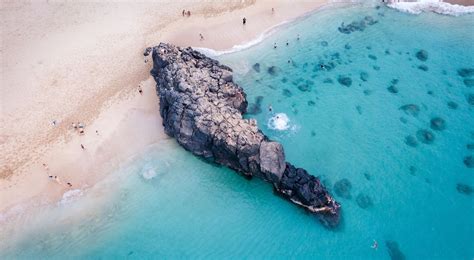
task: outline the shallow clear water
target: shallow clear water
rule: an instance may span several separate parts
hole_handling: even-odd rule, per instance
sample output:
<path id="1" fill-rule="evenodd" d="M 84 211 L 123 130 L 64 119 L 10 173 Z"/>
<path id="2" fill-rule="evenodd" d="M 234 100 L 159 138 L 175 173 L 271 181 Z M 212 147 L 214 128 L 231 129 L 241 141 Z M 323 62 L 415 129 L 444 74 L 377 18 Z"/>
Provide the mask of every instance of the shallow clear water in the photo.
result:
<path id="1" fill-rule="evenodd" d="M 458 183 L 474 186 L 473 178 L 474 170 L 463 163 L 464 158 L 474 154 L 466 145 L 474 143 L 474 108 L 466 98 L 474 89 L 465 85 L 456 70 L 474 67 L 474 16 L 451 17 L 428 14 L 413 16 L 386 9 L 359 6 L 322 11 L 278 31 L 256 47 L 217 58 L 234 68 L 234 79 L 246 90 L 250 103 L 260 103 L 261 112 L 247 116 L 256 118 L 265 134 L 283 143 L 288 161 L 321 177 L 343 208 L 343 222 L 338 230 L 327 230 L 319 224 L 316 218 L 273 194 L 271 186 L 259 180 L 248 181 L 227 169 L 207 164 L 184 151 L 171 140 L 152 146 L 144 155 L 123 164 L 118 171 L 75 201 L 41 211 L 35 219 L 22 219 L 26 229 L 11 238 L 0 254 L 9 257 L 72 257 L 105 258 L 199 257 L 220 258 L 235 256 L 252 258 L 321 257 L 338 259 L 353 258 L 391 258 L 386 241 L 396 241 L 399 252 L 392 247 L 392 256 L 419 259 L 471 259 L 474 255 L 474 196 L 461 193 L 456 188 Z M 337 28 L 344 22 L 359 21 L 369 15 L 379 22 L 362 30 L 343 35 Z M 431 131 L 436 139 L 430 144 L 421 143 L 416 134 L 421 128 Z M 444 130 L 430 129 L 430 119 L 440 116 L 447 123 Z M 279 121 L 280 131 L 268 122 L 278 113 L 284 113 L 289 121 Z M 399 108 L 407 104 L 416 104 L 420 108 L 416 117 Z M 335 184 L 345 177 L 351 184 L 351 189 L 342 192 Z M 340 75 L 351 78 L 352 82 L 348 88 L 337 81 Z M 429 57 L 425 62 L 415 57 L 418 50 L 425 50 Z M 405 139 L 411 134 L 416 141 L 417 147 L 408 146 Z M 373 238 L 379 242 L 378 250 L 371 249 Z M 398 93 L 392 93 L 386 88 L 395 85 Z M 447 106 L 450 101 L 457 103 L 457 110 Z M 259 73 L 252 66 L 256 63 L 261 64 Z M 273 75 L 267 71 L 270 66 L 276 66 Z"/>

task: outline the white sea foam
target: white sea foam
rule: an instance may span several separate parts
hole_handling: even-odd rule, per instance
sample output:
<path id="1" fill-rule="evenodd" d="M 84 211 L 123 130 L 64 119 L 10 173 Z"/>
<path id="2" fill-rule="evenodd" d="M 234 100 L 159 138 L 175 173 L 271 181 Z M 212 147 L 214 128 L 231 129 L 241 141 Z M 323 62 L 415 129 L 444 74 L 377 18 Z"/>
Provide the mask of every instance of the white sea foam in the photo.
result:
<path id="1" fill-rule="evenodd" d="M 147 180 L 150 180 L 156 177 L 157 176 L 157 172 L 152 168 L 149 168 L 145 169 L 142 173 L 142 177 Z"/>
<path id="2" fill-rule="evenodd" d="M 235 45 L 231 48 L 226 50 L 218 51 L 213 49 L 207 48 L 198 47 L 194 47 L 192 48 L 208 56 L 212 57 L 216 57 L 222 55 L 236 52 L 247 49 L 260 43 L 265 39 L 277 31 L 278 27 L 279 27 L 286 24 L 290 22 L 291 21 L 284 21 L 270 28 L 262 33 L 257 37 L 247 42 L 245 42 L 241 44 Z"/>
<path id="3" fill-rule="evenodd" d="M 66 205 L 78 200 L 78 198 L 82 196 L 83 195 L 83 191 L 79 189 L 73 189 L 75 190 L 70 190 L 64 193 L 61 200 L 58 203 L 58 205 Z"/>
<path id="4" fill-rule="evenodd" d="M 268 127 L 273 130 L 283 131 L 289 129 L 290 127 L 290 120 L 286 114 L 284 113 L 278 113 L 269 119 L 268 123 Z"/>
<path id="5" fill-rule="evenodd" d="M 416 2 L 400 2 L 392 3 L 388 4 L 389 7 L 405 12 L 413 14 L 419 14 L 423 12 L 432 12 L 440 14 L 456 16 L 467 14 L 474 13 L 474 6 L 463 6 L 444 2 L 441 0 L 419 0 Z"/>

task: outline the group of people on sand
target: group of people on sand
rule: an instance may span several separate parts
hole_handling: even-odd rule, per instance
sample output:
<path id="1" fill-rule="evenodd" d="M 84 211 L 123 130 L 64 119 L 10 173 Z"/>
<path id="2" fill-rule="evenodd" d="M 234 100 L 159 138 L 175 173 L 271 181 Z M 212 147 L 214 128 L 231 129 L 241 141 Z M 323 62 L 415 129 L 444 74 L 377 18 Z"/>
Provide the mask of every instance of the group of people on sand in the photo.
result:
<path id="1" fill-rule="evenodd" d="M 85 125 L 83 123 L 79 122 L 77 124 L 73 122 L 72 124 L 71 122 L 71 127 L 72 127 L 74 131 L 78 131 L 80 135 L 82 135 L 86 132 L 84 131 L 85 129 Z"/>
<path id="2" fill-rule="evenodd" d="M 183 9 L 182 12 L 182 16 L 185 17 L 185 16 L 190 17 L 191 15 L 191 11 L 187 10 L 187 11 Z"/>
<path id="3" fill-rule="evenodd" d="M 68 187 L 72 187 L 72 184 L 69 182 L 63 183 L 59 177 L 55 175 L 51 175 L 49 172 L 49 168 L 46 163 L 41 164 L 48 175 L 49 179 L 53 180 L 59 184 L 62 185 L 67 185 Z M 71 127 L 75 132 L 79 132 L 80 136 L 85 134 L 85 124 L 81 122 L 71 122 Z M 138 87 L 138 91 L 141 96 L 143 94 L 143 90 L 140 84 Z M 53 119 L 52 123 L 53 127 L 57 125 L 57 121 Z M 80 146 L 82 150 L 86 149 L 84 145 L 81 142 Z M 95 134 L 99 135 L 99 133 L 97 129 Z M 183 9 L 183 13 L 184 15 L 184 11 Z"/>
<path id="4" fill-rule="evenodd" d="M 69 182 L 63 183 L 58 176 L 54 176 L 49 173 L 49 168 L 46 163 L 43 163 L 43 167 L 48 175 L 49 179 L 53 180 L 59 184 L 62 185 L 67 185 L 68 187 L 72 187 L 72 186 L 71 182 Z"/>

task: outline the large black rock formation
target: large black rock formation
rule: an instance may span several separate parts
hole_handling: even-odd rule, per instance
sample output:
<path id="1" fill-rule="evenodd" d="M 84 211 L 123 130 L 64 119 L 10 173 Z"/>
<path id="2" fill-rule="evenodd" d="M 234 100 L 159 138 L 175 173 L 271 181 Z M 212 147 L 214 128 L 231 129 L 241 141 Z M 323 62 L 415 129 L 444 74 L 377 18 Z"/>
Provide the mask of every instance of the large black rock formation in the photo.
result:
<path id="1" fill-rule="evenodd" d="M 146 49 L 145 55 L 152 53 L 153 61 L 153 68 L 151 72 L 157 84 L 156 90 L 160 100 L 160 111 L 163 121 L 165 132 L 176 139 L 179 144 L 194 154 L 230 168 L 247 177 L 257 176 L 273 184 L 275 191 L 279 194 L 316 215 L 326 226 L 333 227 L 338 224 L 340 215 L 340 206 L 328 193 L 317 178 L 309 174 L 303 169 L 295 167 L 286 162 L 282 144 L 271 140 L 260 131 L 254 119 L 245 119 L 241 116 L 246 112 L 248 103 L 243 89 L 234 83 L 232 69 L 190 48 L 181 48 L 161 42 L 159 46 Z"/>

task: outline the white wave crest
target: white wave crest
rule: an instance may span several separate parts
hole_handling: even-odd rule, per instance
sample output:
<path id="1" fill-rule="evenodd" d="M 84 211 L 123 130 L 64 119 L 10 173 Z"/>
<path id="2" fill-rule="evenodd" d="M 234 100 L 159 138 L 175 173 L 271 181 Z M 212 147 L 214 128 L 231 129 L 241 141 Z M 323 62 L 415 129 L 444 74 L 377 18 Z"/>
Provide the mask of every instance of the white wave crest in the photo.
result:
<path id="1" fill-rule="evenodd" d="M 193 47 L 193 50 L 194 49 L 206 55 L 206 56 L 215 57 L 222 55 L 236 52 L 247 49 L 260 43 L 265 39 L 277 31 L 278 28 L 290 22 L 291 21 L 284 21 L 280 23 L 273 26 L 259 35 L 259 36 L 247 42 L 245 42 L 241 44 L 235 45 L 231 48 L 226 50 L 218 51 L 213 49 L 200 47 Z"/>
<path id="2" fill-rule="evenodd" d="M 286 114 L 284 113 L 278 113 L 269 119 L 268 124 L 267 124 L 270 129 L 275 130 L 282 131 L 286 130 L 290 128 L 290 120 Z"/>
<path id="3" fill-rule="evenodd" d="M 66 205 L 78 200 L 78 198 L 82 196 L 83 195 L 83 191 L 79 189 L 73 189 L 75 190 L 70 190 L 65 192 L 62 197 L 62 198 L 58 203 L 58 205 Z"/>
<path id="4" fill-rule="evenodd" d="M 147 180 L 150 180 L 156 177 L 157 176 L 157 172 L 152 168 L 147 168 L 149 169 L 145 169 L 142 173 L 142 177 Z"/>
<path id="5" fill-rule="evenodd" d="M 464 6 L 453 4 L 447 3 L 440 0 L 419 0 L 416 2 L 395 2 L 388 4 L 389 7 L 405 12 L 413 14 L 419 14 L 423 12 L 432 12 L 445 15 L 457 16 L 467 14 L 474 13 L 474 6 Z"/>

